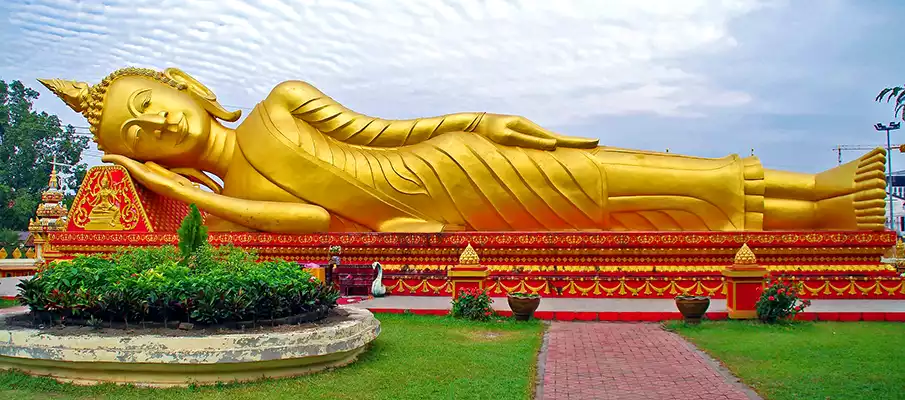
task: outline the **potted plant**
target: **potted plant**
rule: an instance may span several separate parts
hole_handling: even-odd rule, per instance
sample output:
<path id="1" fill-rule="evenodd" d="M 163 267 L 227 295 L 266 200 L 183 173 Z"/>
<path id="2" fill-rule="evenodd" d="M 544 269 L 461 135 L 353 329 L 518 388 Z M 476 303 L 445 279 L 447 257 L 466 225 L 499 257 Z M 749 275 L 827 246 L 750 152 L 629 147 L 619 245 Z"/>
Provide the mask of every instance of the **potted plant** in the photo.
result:
<path id="1" fill-rule="evenodd" d="M 707 296 L 698 296 L 683 294 L 675 298 L 676 305 L 683 317 L 686 323 L 693 324 L 699 324 L 710 305 L 710 298 Z"/>
<path id="2" fill-rule="evenodd" d="M 511 309 L 516 320 L 524 321 L 530 319 L 539 306 L 541 300 L 540 295 L 534 293 L 510 292 L 507 297 L 510 308 Z"/>

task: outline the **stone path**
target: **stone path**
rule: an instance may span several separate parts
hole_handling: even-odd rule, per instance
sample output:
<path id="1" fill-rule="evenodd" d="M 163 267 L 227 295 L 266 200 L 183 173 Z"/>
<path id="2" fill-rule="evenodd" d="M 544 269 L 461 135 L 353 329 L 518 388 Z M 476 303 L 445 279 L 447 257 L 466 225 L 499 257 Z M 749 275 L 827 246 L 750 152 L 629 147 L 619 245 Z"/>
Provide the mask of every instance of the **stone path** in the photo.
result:
<path id="1" fill-rule="evenodd" d="M 714 361 L 675 334 L 665 331 L 656 324 L 553 322 L 548 332 L 546 350 L 541 358 L 542 384 L 538 388 L 537 399 L 547 400 L 578 399 L 696 400 L 760 399 L 755 393 L 734 378 Z"/>
<path id="2" fill-rule="evenodd" d="M 0 278 L 0 297 L 15 296 L 18 292 L 17 284 L 24 278 L 22 277 L 6 277 L 4 278 Z"/>

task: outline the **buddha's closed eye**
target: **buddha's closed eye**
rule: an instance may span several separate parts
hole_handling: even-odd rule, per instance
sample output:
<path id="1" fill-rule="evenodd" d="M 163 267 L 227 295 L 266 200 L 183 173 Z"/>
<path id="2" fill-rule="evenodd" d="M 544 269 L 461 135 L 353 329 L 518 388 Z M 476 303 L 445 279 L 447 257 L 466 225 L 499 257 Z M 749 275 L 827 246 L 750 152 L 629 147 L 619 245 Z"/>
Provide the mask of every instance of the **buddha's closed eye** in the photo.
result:
<path id="1" fill-rule="evenodd" d="M 151 101 L 151 89 L 142 89 L 134 92 L 130 97 L 128 104 L 129 110 L 132 115 L 137 117 L 142 114 L 147 110 L 150 105 Z"/>

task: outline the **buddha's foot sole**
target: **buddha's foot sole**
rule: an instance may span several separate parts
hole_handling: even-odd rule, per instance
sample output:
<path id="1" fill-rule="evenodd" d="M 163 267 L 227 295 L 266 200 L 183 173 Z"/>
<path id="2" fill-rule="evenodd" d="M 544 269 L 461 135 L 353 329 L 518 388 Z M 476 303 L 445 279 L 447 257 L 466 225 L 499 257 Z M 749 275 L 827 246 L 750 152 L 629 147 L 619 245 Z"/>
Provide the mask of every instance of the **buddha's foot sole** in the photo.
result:
<path id="1" fill-rule="evenodd" d="M 857 170 L 854 177 L 855 185 L 855 190 L 853 202 L 858 230 L 879 230 L 884 228 L 886 217 L 885 213 L 886 203 L 886 177 L 884 172 L 886 165 L 886 151 L 880 147 L 871 151 L 860 158 Z"/>

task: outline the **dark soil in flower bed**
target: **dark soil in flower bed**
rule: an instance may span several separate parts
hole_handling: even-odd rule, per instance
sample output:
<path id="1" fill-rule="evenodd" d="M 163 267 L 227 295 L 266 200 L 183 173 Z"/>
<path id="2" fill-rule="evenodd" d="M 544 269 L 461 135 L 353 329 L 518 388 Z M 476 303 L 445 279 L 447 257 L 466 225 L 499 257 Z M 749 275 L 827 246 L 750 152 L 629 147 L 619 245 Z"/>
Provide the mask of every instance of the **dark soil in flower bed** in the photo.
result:
<path id="1" fill-rule="evenodd" d="M 271 320 L 245 321 L 217 324 L 188 323 L 176 321 L 169 322 L 166 326 L 161 322 L 129 323 L 127 328 L 124 322 L 113 322 L 111 327 L 109 322 L 103 322 L 99 325 L 91 325 L 88 321 L 75 318 L 66 318 L 61 322 L 58 316 L 52 325 L 46 319 L 43 323 L 37 316 L 31 313 L 7 317 L 0 322 L 1 327 L 5 322 L 6 328 L 39 329 L 44 333 L 63 336 L 91 334 L 109 336 L 139 335 L 182 336 L 202 336 L 214 334 L 224 334 L 270 332 L 283 332 L 339 322 L 346 319 L 349 313 L 341 308 L 324 308 L 320 310 L 288 317 Z"/>

